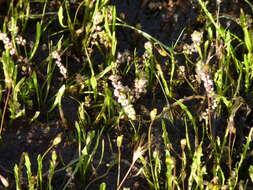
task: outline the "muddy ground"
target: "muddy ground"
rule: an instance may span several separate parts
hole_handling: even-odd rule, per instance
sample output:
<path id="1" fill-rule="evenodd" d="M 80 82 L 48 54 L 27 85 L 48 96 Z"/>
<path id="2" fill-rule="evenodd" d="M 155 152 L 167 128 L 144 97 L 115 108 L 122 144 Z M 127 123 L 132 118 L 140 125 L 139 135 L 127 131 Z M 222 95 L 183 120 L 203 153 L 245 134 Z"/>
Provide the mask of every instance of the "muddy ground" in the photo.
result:
<path id="1" fill-rule="evenodd" d="M 50 119 L 45 119 L 46 114 L 37 122 L 29 123 L 24 120 L 9 121 L 7 117 L 0 147 L 0 174 L 7 177 L 10 182 L 10 189 L 15 189 L 13 170 L 14 165 L 20 163 L 21 155 L 25 152 L 29 153 L 34 173 L 37 169 L 37 155 L 45 152 L 57 135 L 61 134 L 63 139 L 61 144 L 57 146 L 56 150 L 62 158 L 62 163 L 57 164 L 59 168 L 72 160 L 77 159 L 77 143 L 71 141 L 71 135 L 75 135 L 74 129 L 66 130 L 62 125 L 57 112 L 54 112 L 55 117 L 46 117 Z M 110 3 L 116 5 L 118 17 L 122 19 L 130 25 L 135 26 L 141 26 L 141 29 L 167 45 L 173 45 L 181 33 L 184 29 L 184 33 L 178 43 L 190 42 L 190 36 L 192 31 L 200 29 L 204 25 L 199 18 L 200 11 L 197 2 L 193 0 L 171 0 L 167 1 L 157 0 L 115 0 Z M 147 41 L 142 36 L 126 28 L 117 27 L 118 51 L 121 52 L 128 50 L 132 53 L 136 48 L 138 53 L 142 54 L 144 50 L 142 45 Z M 252 12 L 244 1 L 228 0 L 224 0 L 220 12 L 237 17 L 241 7 L 248 13 L 252 15 Z M 107 183 L 107 190 L 112 190 L 116 189 L 117 169 L 117 164 L 109 172 L 107 176 L 96 181 L 87 188 L 90 189 L 98 189 L 100 183 L 103 182 Z M 155 107 L 160 112 L 166 103 L 164 99 L 157 93 L 158 97 L 154 100 L 148 93 L 143 99 L 138 102 L 137 109 L 141 109 L 138 105 L 142 105 L 149 111 Z M 125 182 L 125 187 L 129 187 L 133 190 L 145 190 L 149 189 L 148 184 L 141 176 L 134 177 L 130 175 L 129 179 Z M 63 103 L 63 107 L 65 114 L 71 125 L 76 118 L 77 104 L 67 98 Z M 175 150 L 180 150 L 180 141 L 184 136 L 185 131 L 180 129 L 173 128 L 171 134 L 171 141 Z M 127 146 L 122 149 L 124 162 L 122 165 L 122 177 L 128 168 L 132 158 L 132 153 Z M 63 184 L 68 180 L 66 171 L 58 172 L 54 181 L 55 189 L 61 189 Z M 114 144 L 114 150 L 110 149 L 108 137 L 104 135 L 106 154 L 104 160 L 109 162 L 113 160 L 116 153 L 112 151 L 117 149 Z M 177 98 L 181 98 L 192 94 L 192 91 L 187 88 L 181 88 L 177 90 Z M 124 134 L 127 138 L 129 132 L 127 129 L 121 130 L 112 134 L 110 138 L 115 140 L 117 135 Z M 161 138 L 161 131 L 155 130 L 153 135 L 157 137 L 156 142 L 161 149 L 162 145 Z M 73 181 L 69 189 L 85 189 L 77 181 Z M 41 10 L 40 5 L 31 3 L 31 11 L 38 12 Z M 236 25 L 229 25 L 232 31 L 240 34 L 241 29 Z M 107 168 L 104 164 L 95 176 L 103 175 Z M 45 169 L 46 171 L 50 157 L 46 157 L 45 162 Z M 211 10 L 215 11 L 215 0 L 210 6 Z M 251 118 L 247 118 L 247 123 L 244 119 L 245 125 L 252 123 Z M 224 25 L 231 23 L 230 20 L 224 20 Z M 34 37 L 32 29 L 30 34 L 25 35 Z M 4 13 L 3 5 L 1 5 L 1 14 Z M 138 162 L 133 172 L 138 170 Z M 182 125 L 182 121 L 178 121 L 178 126 Z M 155 124 L 160 126 L 160 121 Z M 179 60 L 184 61 L 179 56 Z M 56 84 L 55 89 L 59 86 Z"/>

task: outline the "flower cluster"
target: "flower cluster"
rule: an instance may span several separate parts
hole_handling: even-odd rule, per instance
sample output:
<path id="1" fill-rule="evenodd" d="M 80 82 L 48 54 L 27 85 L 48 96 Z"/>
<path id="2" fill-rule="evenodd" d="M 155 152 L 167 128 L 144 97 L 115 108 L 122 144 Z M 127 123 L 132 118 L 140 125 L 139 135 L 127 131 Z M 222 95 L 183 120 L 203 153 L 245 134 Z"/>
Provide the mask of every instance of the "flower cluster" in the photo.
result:
<path id="1" fill-rule="evenodd" d="M 119 67 L 122 63 L 126 63 L 128 64 L 132 59 L 131 54 L 130 56 L 130 51 L 128 50 L 124 50 L 123 53 L 118 52 L 117 55 L 116 63 L 116 67 L 119 68 Z"/>
<path id="2" fill-rule="evenodd" d="M 111 38 L 107 33 L 104 26 L 105 14 L 104 16 L 103 11 L 96 11 L 94 15 L 93 16 L 92 21 L 92 25 L 91 23 L 87 24 L 90 25 L 90 26 L 93 31 L 91 35 L 91 45 L 102 44 L 107 48 L 111 47 L 112 43 Z M 111 21 L 111 19 L 108 14 L 108 21 Z M 110 10 L 107 12 L 111 12 L 113 11 L 109 9 L 111 8 L 107 8 Z"/>
<path id="3" fill-rule="evenodd" d="M 31 69 L 28 58 L 21 55 L 20 56 L 20 52 L 16 51 L 20 48 L 16 48 L 16 46 L 23 46 L 23 47 L 27 45 L 27 43 L 26 39 L 21 36 L 17 34 L 18 30 L 18 27 L 14 24 L 10 24 L 9 22 L 8 28 L 9 32 L 12 32 L 11 39 L 8 36 L 8 34 L 0 31 L 0 41 L 2 41 L 4 46 L 5 51 L 8 51 L 11 56 L 14 56 L 17 63 L 24 63 L 21 67 L 21 73 L 22 75 L 26 75 L 31 73 Z M 8 79 L 4 79 L 7 81 L 8 81 Z M 15 40 L 12 39 L 14 38 Z"/>
<path id="4" fill-rule="evenodd" d="M 199 80 L 203 81 L 204 85 L 204 87 L 208 96 L 213 96 L 214 92 L 213 81 L 210 75 L 208 70 L 209 66 L 207 64 L 203 63 L 201 63 L 199 62 L 196 67 L 196 70 L 197 76 Z"/>
<path id="5" fill-rule="evenodd" d="M 186 70 L 185 66 L 181 65 L 180 67 L 179 65 L 177 72 L 179 80 L 183 80 L 186 76 Z"/>
<path id="6" fill-rule="evenodd" d="M 137 99 L 139 99 L 141 94 L 146 93 L 146 89 L 147 83 L 148 82 L 146 78 L 142 77 L 144 78 L 135 79 L 134 84 L 134 91 L 133 91 L 134 93 L 134 97 Z"/>
<path id="7" fill-rule="evenodd" d="M 148 41 L 149 42 L 144 43 L 144 46 L 145 50 L 142 56 L 143 60 L 145 61 L 143 62 L 147 62 L 147 59 L 148 61 L 153 54 L 153 47 L 152 43 Z"/>
<path id="8" fill-rule="evenodd" d="M 26 38 L 25 40 L 22 36 L 18 35 L 15 37 L 15 39 L 17 44 L 23 46 L 27 45 L 26 44 Z"/>
<path id="9" fill-rule="evenodd" d="M 144 77 L 140 77 L 135 79 L 134 84 L 134 90 L 133 88 L 132 92 L 128 86 L 124 86 L 120 80 L 122 78 L 118 75 L 112 75 L 108 78 L 112 81 L 112 84 L 114 88 L 114 96 L 117 97 L 117 101 L 119 102 L 130 119 L 135 120 L 136 118 L 136 114 L 133 106 L 131 103 L 135 101 L 141 97 L 141 94 L 146 93 L 147 79 Z"/>
<path id="10" fill-rule="evenodd" d="M 131 99 L 132 101 L 133 97 L 130 92 L 130 90 L 128 86 L 124 86 L 121 82 L 120 80 L 120 76 L 116 75 L 112 75 L 108 78 L 112 81 L 112 84 L 114 88 L 114 96 L 117 97 L 117 101 L 120 103 L 128 117 L 133 120 L 137 119 L 136 118 L 136 113 L 132 104 L 131 103 Z"/>
<path id="11" fill-rule="evenodd" d="M 214 89 L 214 84 L 211 76 L 209 72 L 209 68 L 208 64 L 200 62 L 199 62 L 196 67 L 196 71 L 198 80 L 203 82 L 205 90 L 207 94 L 207 97 L 211 99 L 212 101 L 212 110 L 213 110 L 217 107 L 217 103 L 215 97 L 214 99 L 215 94 Z"/>
<path id="12" fill-rule="evenodd" d="M 145 42 L 144 46 L 145 50 L 149 52 L 150 53 L 152 53 L 153 47 L 152 43 L 149 41 L 147 42 Z"/>
<path id="13" fill-rule="evenodd" d="M 17 54 L 16 53 L 16 52 L 15 48 L 12 43 L 10 39 L 8 37 L 6 33 L 0 32 L 0 41 L 2 41 L 4 45 L 4 48 L 7 50 L 9 50 L 11 55 Z"/>
<path id="14" fill-rule="evenodd" d="M 11 19 L 9 23 L 8 21 L 7 28 L 9 32 L 11 32 L 15 37 L 17 35 L 19 31 L 19 27 L 17 25 L 16 20 L 15 22 L 13 18 L 13 20 Z"/>
<path id="15" fill-rule="evenodd" d="M 92 21 L 93 19 L 93 24 L 96 25 L 98 25 L 103 22 L 104 17 L 100 11 L 96 11 L 96 13 L 94 15 Z"/>
<path id="16" fill-rule="evenodd" d="M 117 101 L 120 103 L 128 117 L 133 120 L 137 119 L 136 118 L 136 113 L 132 104 L 133 103 L 140 98 L 142 94 L 146 93 L 146 89 L 148 81 L 146 75 L 145 77 L 145 72 L 143 72 L 143 68 L 147 64 L 142 64 L 144 65 L 135 65 L 135 72 L 137 76 L 136 77 L 134 81 L 133 87 L 131 90 L 128 86 L 124 86 L 121 81 L 120 82 L 121 78 L 119 75 L 114 74 L 109 77 L 109 78 L 112 82 L 112 86 L 114 87 L 114 96 L 117 97 Z M 124 50 L 122 53 L 118 51 L 115 67 L 116 72 L 122 64 L 130 65 L 133 60 L 133 58 L 130 53 L 129 50 Z M 144 45 L 145 51 L 143 57 L 144 62 L 149 58 L 152 53 L 153 47 L 152 43 L 147 41 Z"/>
<path id="17" fill-rule="evenodd" d="M 192 53 L 197 52 L 197 48 L 199 47 L 202 42 L 203 37 L 203 33 L 198 31 L 194 31 L 191 35 L 191 38 L 193 43 L 191 45 L 187 44 L 184 44 L 183 48 L 183 52 L 186 54 L 187 54 L 191 55 Z"/>
<path id="18" fill-rule="evenodd" d="M 61 63 L 61 59 L 60 54 L 56 51 L 52 52 L 52 54 L 53 59 L 57 60 L 56 61 L 56 64 L 60 70 L 60 72 L 66 80 L 67 76 L 67 70 L 63 64 Z"/>
<path id="19" fill-rule="evenodd" d="M 203 33 L 198 31 L 194 31 L 191 35 L 192 40 L 194 45 L 197 46 L 199 46 L 201 44 L 203 36 Z"/>

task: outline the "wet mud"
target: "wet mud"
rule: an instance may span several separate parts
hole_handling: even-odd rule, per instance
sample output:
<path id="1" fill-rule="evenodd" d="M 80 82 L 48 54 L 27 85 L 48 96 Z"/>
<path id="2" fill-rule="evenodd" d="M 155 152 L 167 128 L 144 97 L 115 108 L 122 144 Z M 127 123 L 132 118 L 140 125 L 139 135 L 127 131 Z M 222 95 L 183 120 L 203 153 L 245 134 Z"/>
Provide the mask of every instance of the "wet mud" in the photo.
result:
<path id="1" fill-rule="evenodd" d="M 190 34 L 204 25 L 198 18 L 200 11 L 197 1 L 192 0 L 170 0 L 166 1 L 160 0 L 114 0 L 110 3 L 115 5 L 117 10 L 117 16 L 125 22 L 132 26 L 139 28 L 165 44 L 169 46 L 173 45 L 178 39 L 179 43 L 190 42 Z M 48 122 L 46 119 L 41 119 L 42 122 L 29 124 L 30 123 L 17 121 L 9 124 L 2 136 L 2 140 L 0 146 L 0 174 L 5 176 L 9 179 L 14 179 L 13 170 L 15 164 L 19 164 L 22 154 L 26 151 L 29 155 L 31 160 L 33 172 L 37 172 L 37 156 L 44 153 L 50 146 L 57 135 L 62 135 L 62 143 L 57 146 L 55 150 L 61 155 L 63 164 L 59 163 L 58 168 L 71 161 L 77 158 L 77 147 L 76 143 L 71 141 L 71 135 L 74 131 L 70 132 L 63 127 L 60 120 Z M 117 27 L 118 52 L 130 51 L 132 54 L 135 48 L 140 55 L 144 52 L 143 44 L 147 41 L 144 37 L 130 29 L 121 26 Z M 89 184 L 88 190 L 97 189 L 102 182 L 107 183 L 107 190 L 112 190 L 116 188 L 117 180 L 117 165 L 115 165 L 109 170 L 105 163 L 97 170 L 97 174 L 90 174 L 94 179 L 102 175 L 108 170 L 108 175 Z M 182 121 L 177 118 L 176 126 L 172 126 L 168 121 L 164 121 L 170 136 L 171 142 L 175 151 L 180 153 L 181 149 L 180 144 L 180 140 L 185 137 L 185 129 L 182 128 Z M 146 95 L 138 103 L 136 110 L 142 110 L 141 103 L 148 112 L 153 108 L 157 108 L 160 113 L 166 104 L 165 100 L 162 96 L 162 92 L 157 92 L 157 98 L 154 99 L 151 95 Z M 148 182 L 141 176 L 134 176 L 135 172 L 139 172 L 138 162 L 135 169 L 130 175 L 124 186 L 134 190 L 149 190 Z M 236 16 L 240 14 L 238 7 L 243 8 L 247 7 L 245 12 L 252 15 L 252 12 L 244 2 L 228 0 L 224 0 L 221 9 L 221 13 L 225 13 L 229 15 Z M 128 137 L 129 131 L 118 129 L 117 133 L 110 136 L 104 136 L 105 146 L 105 162 L 111 163 L 116 153 L 111 150 L 118 150 L 114 143 L 114 149 L 110 148 L 110 139 L 115 142 L 117 136 L 122 134 Z M 77 118 L 77 103 L 70 98 L 65 98 L 63 104 L 63 111 L 70 124 L 72 126 Z M 122 155 L 123 159 L 121 176 L 124 176 L 132 160 L 132 153 L 127 141 L 125 141 L 126 146 L 122 151 Z M 161 121 L 157 121 L 153 132 L 155 148 L 163 153 L 164 145 L 161 139 L 162 132 L 161 127 Z M 66 170 L 55 175 L 59 178 L 54 180 L 56 190 L 61 188 L 68 178 L 66 176 Z M 222 24 L 227 25 L 231 31 L 235 32 L 240 36 L 242 32 L 241 28 L 229 19 L 223 19 Z M 186 94 L 190 96 L 192 92 L 188 87 L 181 86 L 176 93 L 177 98 L 183 98 Z M 249 115 L 244 121 L 246 128 L 253 122 L 253 116 Z M 86 189 L 84 187 L 79 186 L 78 182 L 74 181 L 70 189 Z M 48 168 L 48 164 L 50 159 L 50 153 L 45 159 L 45 172 Z M 194 144 L 193 129 L 189 129 L 192 135 L 190 136 L 193 146 Z M 249 160 L 243 168 L 247 168 L 253 162 Z M 210 8 L 214 11 L 216 7 L 215 3 L 211 3 Z M 32 7 L 36 12 L 43 7 L 37 6 Z M 15 189 L 14 180 L 11 184 L 10 189 Z M 194 106 L 195 102 L 188 102 L 189 106 Z M 217 135 L 223 136 L 222 132 L 218 130 Z M 95 159 L 98 160 L 101 155 L 98 153 Z M 217 121 L 218 125 L 222 125 L 222 121 Z M 185 61 L 179 57 L 179 61 Z M 142 130 L 148 130 L 145 126 Z M 173 154 L 176 158 L 177 153 Z M 167 58 L 161 58 L 162 61 Z M 26 183 L 23 187 L 27 187 Z"/>

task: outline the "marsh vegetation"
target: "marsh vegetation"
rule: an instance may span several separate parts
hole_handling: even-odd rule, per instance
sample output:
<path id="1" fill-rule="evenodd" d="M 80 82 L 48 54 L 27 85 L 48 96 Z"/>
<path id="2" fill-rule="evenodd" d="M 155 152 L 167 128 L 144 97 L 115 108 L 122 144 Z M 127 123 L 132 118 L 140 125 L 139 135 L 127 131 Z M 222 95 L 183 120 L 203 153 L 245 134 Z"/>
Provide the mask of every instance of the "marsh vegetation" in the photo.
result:
<path id="1" fill-rule="evenodd" d="M 253 190 L 253 102 L 253 28 L 252 24 L 253 4 L 247 0 L 89 0 L 11 0 L 0 2 L 0 117 L 0 189 L 59 190 L 70 189 L 99 190 L 119 190 L 124 189 L 149 190 L 227 190 Z"/>

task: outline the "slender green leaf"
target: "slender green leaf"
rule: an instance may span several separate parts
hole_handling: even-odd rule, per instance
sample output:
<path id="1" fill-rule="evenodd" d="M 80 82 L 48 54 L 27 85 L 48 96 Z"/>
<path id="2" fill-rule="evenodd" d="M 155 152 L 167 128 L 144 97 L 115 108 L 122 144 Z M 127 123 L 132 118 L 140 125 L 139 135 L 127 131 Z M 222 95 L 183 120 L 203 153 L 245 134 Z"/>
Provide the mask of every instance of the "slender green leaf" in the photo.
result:
<path id="1" fill-rule="evenodd" d="M 51 112 L 57 105 L 61 107 L 61 101 L 65 91 L 65 85 L 62 85 L 62 86 L 57 93 L 56 96 L 54 103 L 48 112 Z"/>

